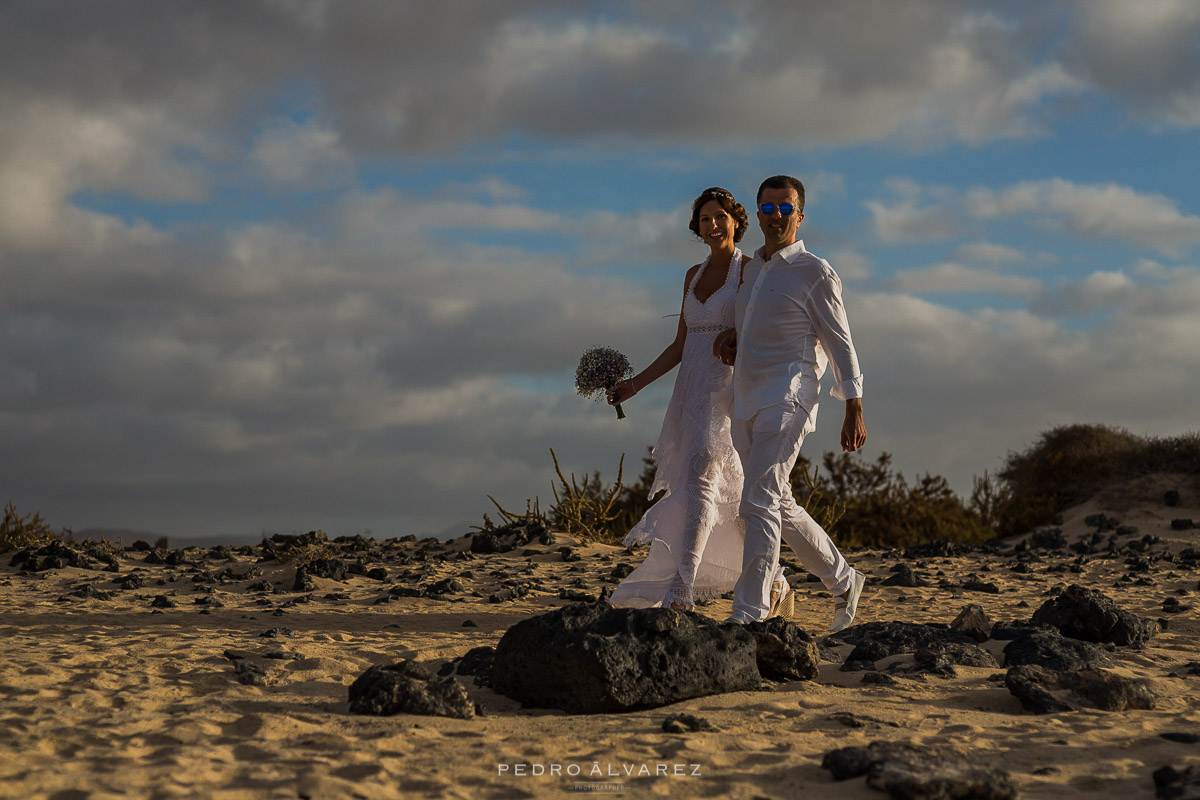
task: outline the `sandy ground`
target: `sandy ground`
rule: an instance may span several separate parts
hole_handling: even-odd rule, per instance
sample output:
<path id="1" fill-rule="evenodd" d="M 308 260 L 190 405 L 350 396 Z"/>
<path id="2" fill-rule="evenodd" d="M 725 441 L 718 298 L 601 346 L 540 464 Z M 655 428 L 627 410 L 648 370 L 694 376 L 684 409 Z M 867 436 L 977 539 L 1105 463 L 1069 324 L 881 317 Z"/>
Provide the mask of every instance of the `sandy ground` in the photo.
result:
<path id="1" fill-rule="evenodd" d="M 373 718 L 348 713 L 347 686 L 369 666 L 409 658 L 436 668 L 479 645 L 494 645 L 513 622 L 569 602 L 556 596 L 561 587 L 596 593 L 616 565 L 641 560 L 617 547 L 593 544 L 576 548 L 582 560 L 565 564 L 557 548 L 571 541 L 560 534 L 554 545 L 454 560 L 468 540 L 398 544 L 390 551 L 415 557 L 412 566 L 379 562 L 390 574 L 385 582 L 357 575 L 343 582 L 318 579 L 316 592 L 291 592 L 294 568 L 236 553 L 217 560 L 189 553 L 201 566 L 143 565 L 144 553 L 120 552 L 120 574 L 72 567 L 25 575 L 0 560 L 0 797 L 66 800 L 113 798 L 543 798 L 595 793 L 632 797 L 883 798 L 860 778 L 836 784 L 819 764 L 830 749 L 882 740 L 953 745 L 978 764 L 1010 771 L 1024 797 L 1154 797 L 1152 771 L 1164 765 L 1200 767 L 1200 745 L 1167 741 L 1161 732 L 1200 732 L 1200 676 L 1185 676 L 1187 663 L 1200 660 L 1198 612 L 1164 613 L 1164 599 L 1195 603 L 1200 573 L 1159 560 L 1149 572 L 1130 573 L 1124 557 L 1086 556 L 1080 574 L 1054 570 L 1077 561 L 1074 553 L 1049 554 L 1028 573 L 1013 572 L 1013 557 L 978 555 L 906 562 L 928 577 L 960 583 L 971 573 L 1000 586 L 1000 593 L 868 585 L 858 621 L 950 622 L 966 603 L 979 603 L 993 620 L 1027 620 L 1052 587 L 1078 583 L 1103 591 L 1129 612 L 1170 622 L 1143 651 L 1118 650 L 1119 673 L 1148 679 L 1160 699 L 1153 710 L 1032 715 L 994 677 L 1003 670 L 959 667 L 956 679 L 898 677 L 898 686 L 863 685 L 861 676 L 824 663 L 817 681 L 763 685 L 759 691 L 703 697 L 656 710 L 581 716 L 524 708 L 465 677 L 460 679 L 486 715 L 469 720 L 408 716 Z M 1171 518 L 1200 519 L 1200 487 L 1161 477 L 1124 485 L 1066 513 L 1062 527 L 1070 542 L 1090 531 L 1083 518 L 1100 510 L 1161 539 L 1152 554 L 1200 546 L 1200 530 L 1171 531 Z M 798 593 L 796 624 L 819 636 L 832 616 L 832 599 L 817 586 L 793 574 Z M 442 600 L 409 597 L 375 605 L 391 586 L 421 584 L 469 571 L 465 589 Z M 889 576 L 901 554 L 873 549 L 851 554 L 855 566 L 879 581 Z M 667 735 L 660 726 L 667 716 L 681 711 L 706 718 L 718 731 Z M 538 580 L 543 588 L 515 601 L 488 602 L 503 577 Z M 267 668 L 265 686 L 239 684 L 229 649 Z M 262 576 L 208 584 L 194 581 L 206 572 L 242 576 L 254 566 Z M 142 589 L 119 591 L 113 581 L 135 570 L 148 577 Z M 1168 509 L 1161 502 L 1164 485 L 1183 489 L 1184 506 Z M 112 597 L 59 599 L 84 582 Z M 699 610 L 720 620 L 730 611 L 726 599 Z M 195 601 L 208 595 L 224 605 L 203 614 Z M 178 606 L 153 610 L 151 600 L 169 594 Z M 868 723 L 854 729 L 838 719 L 846 711 Z M 1003 641 L 984 644 L 1002 660 Z"/>

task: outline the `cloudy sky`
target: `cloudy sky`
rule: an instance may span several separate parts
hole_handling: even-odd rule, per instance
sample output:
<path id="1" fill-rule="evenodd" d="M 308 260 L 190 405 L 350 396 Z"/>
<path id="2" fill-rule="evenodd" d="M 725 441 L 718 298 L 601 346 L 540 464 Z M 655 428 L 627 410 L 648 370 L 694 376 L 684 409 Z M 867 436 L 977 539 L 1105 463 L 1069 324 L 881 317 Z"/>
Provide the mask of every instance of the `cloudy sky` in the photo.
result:
<path id="1" fill-rule="evenodd" d="M 569 2 L 554 0 L 403 2 L 266 0 L 231 3 L 15 0 L 0 5 L 0 497 L 74 529 L 110 525 L 175 535 L 256 538 L 262 531 L 458 535 L 490 509 L 489 493 L 511 508 L 550 494 L 552 446 L 568 470 L 613 473 L 622 452 L 635 473 L 661 422 L 673 374 L 628 404 L 626 421 L 572 393 L 573 367 L 584 348 L 607 343 L 644 367 L 673 337 L 685 270 L 707 252 L 686 230 L 688 203 L 705 187 L 721 184 L 749 203 L 763 176 L 793 173 L 809 187 L 803 239 L 839 271 L 866 381 L 867 460 L 889 451 L 905 474 L 943 473 L 959 491 L 1054 424 L 1104 421 L 1145 435 L 1196 431 L 1200 386 L 1200 192 L 1195 165 L 1200 124 L 1200 5 L 1191 0 L 975 2 L 925 0 Z M 819 429 L 805 444 L 810 456 L 835 448 L 841 410 L 825 393 Z"/>

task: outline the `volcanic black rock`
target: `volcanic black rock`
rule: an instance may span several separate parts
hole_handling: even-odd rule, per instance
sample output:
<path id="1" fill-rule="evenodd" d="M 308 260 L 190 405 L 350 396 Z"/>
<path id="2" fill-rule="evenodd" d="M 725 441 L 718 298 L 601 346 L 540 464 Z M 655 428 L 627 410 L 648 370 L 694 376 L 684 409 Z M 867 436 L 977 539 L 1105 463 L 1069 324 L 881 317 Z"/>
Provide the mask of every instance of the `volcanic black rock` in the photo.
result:
<path id="1" fill-rule="evenodd" d="M 469 719 L 475 716 L 474 706 L 461 684 L 449 677 L 438 679 L 422 668 L 408 661 L 402 661 L 391 665 L 370 667 L 349 686 L 349 710 L 353 713 L 386 716 L 403 713 Z"/>
<path id="2" fill-rule="evenodd" d="M 1055 670 L 1081 670 L 1115 666 L 1115 662 L 1106 650 L 1093 643 L 1065 637 L 1051 629 L 1026 629 L 1026 633 L 1013 639 L 1003 650 L 1005 657 L 1004 666 L 1036 665 Z"/>
<path id="3" fill-rule="evenodd" d="M 1065 536 L 1060 528 L 1053 527 L 1035 530 L 1028 540 L 1028 545 L 1030 549 L 1038 549 L 1049 550 L 1062 549 L 1067 547 L 1068 543 Z"/>
<path id="4" fill-rule="evenodd" d="M 1132 709 L 1152 709 L 1156 706 L 1157 696 L 1150 687 L 1149 682 L 1143 679 L 1131 679 L 1106 670 L 1082 670 L 1074 673 L 1060 673 L 1060 681 L 1076 694 L 1101 710 L 1116 712 Z"/>
<path id="5" fill-rule="evenodd" d="M 750 623 L 746 627 L 754 637 L 756 644 L 756 660 L 759 671 L 764 678 L 782 681 L 811 680 L 817 676 L 820 657 L 817 646 L 809 634 L 788 620 L 776 617 L 770 620 Z"/>
<path id="6" fill-rule="evenodd" d="M 943 558 L 966 554 L 972 551 L 972 546 L 959 543 L 952 543 L 945 540 L 936 540 L 911 546 L 904 550 L 903 557 L 909 559 Z"/>
<path id="7" fill-rule="evenodd" d="M 1129 709 L 1154 709 L 1157 697 L 1145 680 L 1127 678 L 1106 670 L 1090 669 L 1075 671 L 1058 671 L 1034 665 L 1022 665 L 1009 670 L 1005 679 L 1006 685 L 1027 710 L 1040 714 L 1075 710 L 1076 706 L 1054 696 L 1051 692 L 1065 689 L 1070 690 L 1072 698 L 1083 701 L 1103 711 L 1117 712 Z"/>
<path id="8" fill-rule="evenodd" d="M 962 585 L 962 589 L 968 591 L 975 591 L 992 594 L 998 594 L 1000 591 L 999 587 L 993 582 L 984 582 L 975 575 L 971 575 Z"/>
<path id="9" fill-rule="evenodd" d="M 143 588 L 145 582 L 143 575 L 136 573 L 131 573 L 124 576 L 117 581 L 117 586 L 123 590 L 133 590 Z"/>
<path id="10" fill-rule="evenodd" d="M 932 623 L 923 624 L 890 621 L 864 623 L 847 629 L 827 638 L 827 642 L 841 641 L 855 645 L 841 671 L 855 671 L 873 668 L 873 662 L 895 655 L 913 653 L 922 648 L 948 644 L 975 644 L 977 640 L 973 636 L 958 630 L 953 630 L 944 624 Z"/>
<path id="11" fill-rule="evenodd" d="M 239 682 L 245 685 L 256 685 L 261 686 L 266 684 L 267 680 L 267 672 L 266 668 L 255 662 L 247 660 L 239 660 L 234 663 L 235 670 L 235 674 Z"/>
<path id="12" fill-rule="evenodd" d="M 1200 771 L 1194 766 L 1189 766 L 1182 770 L 1166 765 L 1155 771 L 1152 775 L 1156 791 L 1156 797 L 1160 800 L 1194 800 L 1200 796 Z"/>
<path id="13" fill-rule="evenodd" d="M 1052 688 L 1059 688 L 1055 671 L 1035 665 L 1023 665 L 1010 668 L 1005 677 L 1005 685 L 1014 696 L 1020 701 L 1023 708 L 1035 714 L 1047 714 L 1074 711 L 1074 707 L 1056 698 L 1051 692 Z"/>
<path id="14" fill-rule="evenodd" d="M 488 686 L 490 682 L 490 675 L 495 653 L 495 648 L 488 646 L 480 646 L 472 649 L 457 659 L 453 663 L 459 675 L 475 676 L 475 683 L 479 686 Z"/>
<path id="15" fill-rule="evenodd" d="M 452 593 L 461 593 L 465 591 L 465 586 L 459 578 L 451 577 L 447 577 L 425 588 L 426 594 L 430 596 Z"/>
<path id="16" fill-rule="evenodd" d="M 662 731 L 669 733 L 681 733 L 718 730 L 711 723 L 704 719 L 688 714 L 676 714 L 666 718 L 662 725 Z"/>
<path id="17" fill-rule="evenodd" d="M 17 567 L 30 571 L 44 571 L 50 569 L 69 567 L 89 568 L 95 566 L 91 560 L 62 541 L 55 540 L 38 547 L 31 547 L 17 552 L 10 561 L 10 566 Z"/>
<path id="18" fill-rule="evenodd" d="M 951 629 L 967 636 L 978 642 L 989 640 L 992 623 L 980 605 L 971 603 L 965 606 L 951 624 Z"/>
<path id="19" fill-rule="evenodd" d="M 516 623 L 504 635 L 497 646 L 491 673 L 492 688 L 502 694 L 532 706 L 558 708 L 574 713 L 612 712 L 660 706 L 699 696 L 758 688 L 762 679 L 755 661 L 756 647 L 753 635 L 743 626 L 719 623 L 705 616 L 666 609 L 619 609 L 598 603 L 573 605 Z"/>
<path id="20" fill-rule="evenodd" d="M 1090 642 L 1110 642 L 1120 645 L 1140 645 L 1146 643 L 1158 630 L 1155 622 L 1137 618 L 1132 614 L 1119 608 L 1112 600 L 1100 592 L 1077 585 L 1070 586 L 1056 597 L 1050 599 L 1034 613 L 1031 621 L 1035 625 L 1049 625 L 1059 629 L 1063 635 Z"/>
<path id="21" fill-rule="evenodd" d="M 300 566 L 296 571 L 292 590 L 298 592 L 308 592 L 315 591 L 317 587 L 306 567 Z"/>
<path id="22" fill-rule="evenodd" d="M 338 559 L 317 559 L 307 564 L 306 569 L 311 576 L 326 579 L 342 581 L 346 580 L 347 574 L 347 563 Z"/>
<path id="23" fill-rule="evenodd" d="M 890 577 L 882 581 L 882 585 L 888 586 L 917 587 L 927 586 L 928 582 L 918 576 L 912 568 L 906 564 L 899 564 L 894 574 Z"/>
<path id="24" fill-rule="evenodd" d="M 1015 800 L 1018 796 L 1017 787 L 1010 774 L 1002 770 L 979 767 L 970 758 L 947 748 L 892 742 L 876 741 L 864 747 L 846 747 L 826 753 L 821 766 L 830 771 L 834 779 L 839 781 L 866 775 L 868 786 L 897 798 L 916 800 L 920 798 L 969 798 L 973 800 Z"/>
<path id="25" fill-rule="evenodd" d="M 554 541 L 553 535 L 542 522 L 535 520 L 527 522 L 517 521 L 503 527 L 481 532 L 472 536 L 470 552 L 485 554 L 507 552 L 534 542 L 550 546 Z"/>

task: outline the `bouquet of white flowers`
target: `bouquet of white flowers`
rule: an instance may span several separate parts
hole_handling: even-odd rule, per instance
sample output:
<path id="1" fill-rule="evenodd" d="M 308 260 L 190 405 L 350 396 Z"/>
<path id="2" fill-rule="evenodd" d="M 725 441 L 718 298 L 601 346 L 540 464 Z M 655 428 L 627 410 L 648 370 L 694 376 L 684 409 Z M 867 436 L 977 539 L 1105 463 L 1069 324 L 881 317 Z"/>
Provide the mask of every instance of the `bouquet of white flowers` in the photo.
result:
<path id="1" fill-rule="evenodd" d="M 620 381 L 632 376 L 633 370 L 627 357 L 613 348 L 598 346 L 588 350 L 582 355 L 576 371 L 575 384 L 576 390 L 581 396 L 598 401 Z M 625 419 L 622 408 L 619 403 L 615 406 L 618 419 Z"/>

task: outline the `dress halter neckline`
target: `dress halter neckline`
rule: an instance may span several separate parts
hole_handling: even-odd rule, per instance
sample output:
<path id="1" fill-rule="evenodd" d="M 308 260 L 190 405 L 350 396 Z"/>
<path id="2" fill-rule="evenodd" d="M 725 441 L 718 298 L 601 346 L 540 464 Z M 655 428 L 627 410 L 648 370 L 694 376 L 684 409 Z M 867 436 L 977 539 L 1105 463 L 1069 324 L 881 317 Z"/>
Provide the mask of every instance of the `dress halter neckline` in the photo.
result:
<path id="1" fill-rule="evenodd" d="M 743 253 L 735 246 L 728 265 L 726 277 L 722 285 L 709 294 L 705 300 L 700 300 L 695 291 L 695 286 L 711 262 L 712 253 L 707 257 L 695 274 L 689 287 L 689 295 L 700 304 L 704 305 L 727 286 L 736 263 L 739 272 L 741 267 L 740 260 Z"/>

